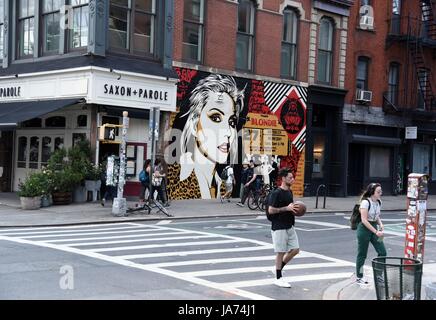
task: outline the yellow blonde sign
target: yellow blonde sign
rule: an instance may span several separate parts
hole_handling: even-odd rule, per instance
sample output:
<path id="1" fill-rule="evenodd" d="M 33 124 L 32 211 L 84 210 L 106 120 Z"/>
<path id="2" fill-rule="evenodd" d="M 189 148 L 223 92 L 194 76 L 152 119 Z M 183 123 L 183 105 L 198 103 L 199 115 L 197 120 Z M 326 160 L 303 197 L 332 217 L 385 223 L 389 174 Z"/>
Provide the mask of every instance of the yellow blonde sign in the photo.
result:
<path id="1" fill-rule="evenodd" d="M 289 155 L 289 141 L 286 132 L 280 124 L 278 118 L 274 115 L 267 115 L 263 114 L 249 113 L 246 125 L 244 126 L 243 133 L 243 142 L 244 152 L 247 154 L 261 154 L 285 156 Z"/>

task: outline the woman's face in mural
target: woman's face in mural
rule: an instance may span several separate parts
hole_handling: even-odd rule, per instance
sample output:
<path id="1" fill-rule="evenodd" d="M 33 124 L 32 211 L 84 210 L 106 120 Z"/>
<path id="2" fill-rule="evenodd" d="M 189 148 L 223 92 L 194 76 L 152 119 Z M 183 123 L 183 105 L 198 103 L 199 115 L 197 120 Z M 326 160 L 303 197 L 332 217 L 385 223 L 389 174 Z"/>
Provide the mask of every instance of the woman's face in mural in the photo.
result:
<path id="1" fill-rule="evenodd" d="M 229 146 L 233 144 L 237 136 L 236 127 L 237 120 L 235 112 L 235 104 L 233 99 L 226 93 L 222 93 L 210 92 L 207 102 L 202 111 L 197 127 L 197 139 L 200 149 L 203 153 L 207 153 L 209 159 L 218 163 L 224 163 L 227 161 L 230 151 Z"/>

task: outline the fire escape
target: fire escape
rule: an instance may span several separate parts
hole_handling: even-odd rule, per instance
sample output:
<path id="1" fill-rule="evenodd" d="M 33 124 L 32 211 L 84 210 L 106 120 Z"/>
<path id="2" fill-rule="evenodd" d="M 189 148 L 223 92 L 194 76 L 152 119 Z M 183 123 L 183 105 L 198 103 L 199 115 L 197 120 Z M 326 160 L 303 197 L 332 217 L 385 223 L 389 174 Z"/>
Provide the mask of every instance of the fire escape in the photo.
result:
<path id="1" fill-rule="evenodd" d="M 387 38 L 387 46 L 397 41 L 404 43 L 409 53 L 409 62 L 413 63 L 414 76 L 406 74 L 406 85 L 399 98 L 393 101 L 392 94 L 385 94 L 384 99 L 384 106 L 386 110 L 397 112 L 402 111 L 412 112 L 418 110 L 427 113 L 436 111 L 436 85 L 434 75 L 430 65 L 426 58 L 425 52 L 432 50 L 434 55 L 436 50 L 436 0 L 420 0 L 421 17 L 417 18 L 409 17 L 401 17 L 393 18 L 390 22 L 390 32 Z M 405 70 L 409 70 L 407 62 Z M 413 79 L 411 83 L 409 79 Z M 418 92 L 414 91 L 418 88 Z M 413 84 L 417 82 L 417 85 Z"/>

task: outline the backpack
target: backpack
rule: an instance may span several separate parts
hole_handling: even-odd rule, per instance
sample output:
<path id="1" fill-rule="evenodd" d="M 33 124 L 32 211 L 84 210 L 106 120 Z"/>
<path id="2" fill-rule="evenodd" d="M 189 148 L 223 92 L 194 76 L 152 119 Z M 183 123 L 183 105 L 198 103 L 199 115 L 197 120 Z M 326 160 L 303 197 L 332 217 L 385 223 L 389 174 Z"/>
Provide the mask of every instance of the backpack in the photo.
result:
<path id="1" fill-rule="evenodd" d="M 268 220 L 270 221 L 274 220 L 272 218 L 272 214 L 271 216 L 268 211 L 270 206 L 271 202 L 272 195 L 274 191 L 270 191 L 265 198 L 265 213 Z"/>
<path id="2" fill-rule="evenodd" d="M 144 170 L 142 170 L 139 175 L 139 180 L 143 185 L 147 185 L 149 182 L 149 177 L 148 173 Z"/>
<path id="3" fill-rule="evenodd" d="M 350 225 L 352 230 L 356 230 L 358 225 L 361 221 L 360 207 L 360 203 L 356 203 L 358 204 L 355 204 L 350 218 Z M 371 207 L 371 201 L 370 201 L 366 198 L 362 199 L 362 201 L 367 200 L 369 204 L 368 209 L 368 213 Z M 379 202 L 380 204 L 380 200 L 376 200 Z"/>
<path id="4" fill-rule="evenodd" d="M 221 173 L 220 178 L 223 180 L 227 180 L 228 178 L 228 169 L 229 167 L 228 166 L 224 168 L 224 169 Z"/>

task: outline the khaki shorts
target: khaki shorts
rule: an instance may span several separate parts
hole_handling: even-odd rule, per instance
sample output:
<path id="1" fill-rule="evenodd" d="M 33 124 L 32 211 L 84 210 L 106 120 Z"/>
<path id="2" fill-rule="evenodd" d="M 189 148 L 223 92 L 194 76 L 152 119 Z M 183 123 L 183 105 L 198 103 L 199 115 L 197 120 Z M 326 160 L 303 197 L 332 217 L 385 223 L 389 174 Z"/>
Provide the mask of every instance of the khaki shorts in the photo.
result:
<path id="1" fill-rule="evenodd" d="M 299 243 L 297 234 L 294 227 L 289 228 L 291 229 L 283 229 L 279 230 L 271 231 L 274 250 L 274 252 L 278 253 L 279 252 L 288 252 L 293 249 L 298 249 L 299 247 Z"/>

